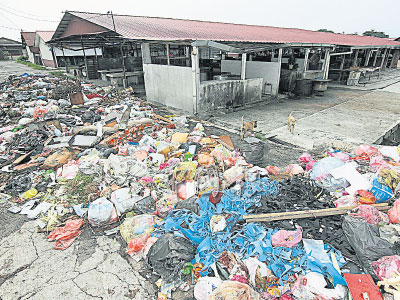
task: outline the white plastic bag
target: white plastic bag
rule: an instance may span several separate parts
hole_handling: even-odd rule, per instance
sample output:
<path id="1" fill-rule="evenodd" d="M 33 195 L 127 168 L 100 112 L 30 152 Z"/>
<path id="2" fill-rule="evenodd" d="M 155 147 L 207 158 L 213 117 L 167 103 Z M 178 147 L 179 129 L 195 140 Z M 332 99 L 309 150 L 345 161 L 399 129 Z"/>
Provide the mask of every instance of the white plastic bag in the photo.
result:
<path id="1" fill-rule="evenodd" d="M 97 199 L 90 204 L 88 211 L 88 219 L 89 223 L 93 226 L 99 226 L 111 223 L 117 220 L 118 219 L 116 210 L 113 205 L 110 201 L 103 197 Z"/>
<path id="2" fill-rule="evenodd" d="M 194 295 L 196 300 L 208 300 L 213 291 L 222 283 L 222 280 L 218 278 L 214 277 L 210 277 L 206 276 L 207 277 L 201 277 L 196 284 L 194 288 Z"/>
<path id="3" fill-rule="evenodd" d="M 130 189 L 128 188 L 122 188 L 112 192 L 111 197 L 111 202 L 113 202 L 119 216 L 125 212 L 129 211 L 133 208 L 135 203 L 140 199 L 139 197 L 135 197 L 130 194 Z"/>

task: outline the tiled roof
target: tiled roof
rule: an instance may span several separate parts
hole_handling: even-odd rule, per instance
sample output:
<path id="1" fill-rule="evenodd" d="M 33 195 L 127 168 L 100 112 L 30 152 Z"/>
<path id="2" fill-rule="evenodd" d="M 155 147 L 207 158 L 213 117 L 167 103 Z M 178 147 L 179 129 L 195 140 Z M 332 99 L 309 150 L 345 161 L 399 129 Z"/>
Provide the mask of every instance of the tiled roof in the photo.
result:
<path id="1" fill-rule="evenodd" d="M 117 33 L 129 39 L 169 41 L 180 40 L 208 40 L 224 42 L 242 42 L 265 43 L 303 43 L 326 44 L 353 46 L 388 46 L 393 45 L 400 46 L 399 42 L 381 38 L 354 35 L 338 34 L 291 28 L 285 28 L 265 26 L 247 25 L 201 21 L 139 16 L 114 15 L 115 24 Z M 66 12 L 113 31 L 114 29 L 111 15 L 82 12 Z"/>
<path id="2" fill-rule="evenodd" d="M 21 32 L 22 37 L 24 38 L 25 42 L 28 47 L 34 46 L 35 38 L 36 33 L 34 32 Z"/>
<path id="3" fill-rule="evenodd" d="M 46 42 L 50 41 L 55 31 L 36 31 L 36 32 L 44 41 L 45 42 Z"/>

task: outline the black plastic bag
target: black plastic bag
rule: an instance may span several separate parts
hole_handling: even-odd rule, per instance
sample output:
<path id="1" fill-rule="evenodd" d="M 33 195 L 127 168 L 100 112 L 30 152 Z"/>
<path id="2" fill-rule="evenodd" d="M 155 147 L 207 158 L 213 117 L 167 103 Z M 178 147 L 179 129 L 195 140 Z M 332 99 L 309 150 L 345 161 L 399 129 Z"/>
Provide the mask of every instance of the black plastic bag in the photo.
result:
<path id="1" fill-rule="evenodd" d="M 198 204 L 196 202 L 198 198 L 195 196 L 193 196 L 188 199 L 180 201 L 179 200 L 175 206 L 174 210 L 177 210 L 186 209 L 198 215 L 200 215 L 200 208 Z"/>
<path id="2" fill-rule="evenodd" d="M 183 266 L 186 262 L 190 262 L 195 256 L 196 248 L 185 238 L 179 237 L 175 237 L 173 233 L 167 233 L 156 241 L 151 247 L 147 255 L 147 263 L 156 273 L 160 274 L 162 278 L 166 283 L 170 283 L 180 278 L 183 274 L 182 272 Z"/>
<path id="3" fill-rule="evenodd" d="M 254 142 L 246 144 L 244 144 L 241 147 L 242 152 L 244 157 L 249 164 L 260 166 L 263 164 L 264 150 L 264 143 L 260 141 L 258 142 Z"/>
<path id="4" fill-rule="evenodd" d="M 367 223 L 366 221 L 349 216 L 345 216 L 342 225 L 344 233 L 349 243 L 355 251 L 358 259 L 365 272 L 370 274 L 375 280 L 378 280 L 370 264 L 370 263 L 379 259 L 384 256 L 391 256 L 397 254 L 393 245 L 379 236 L 379 231 L 378 227 Z"/>

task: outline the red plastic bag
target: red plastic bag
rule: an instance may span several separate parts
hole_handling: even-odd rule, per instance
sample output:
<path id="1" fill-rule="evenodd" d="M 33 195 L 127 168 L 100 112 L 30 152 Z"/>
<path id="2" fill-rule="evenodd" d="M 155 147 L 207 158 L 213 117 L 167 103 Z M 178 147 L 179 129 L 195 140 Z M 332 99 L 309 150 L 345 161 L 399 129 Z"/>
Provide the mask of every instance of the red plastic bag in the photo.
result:
<path id="1" fill-rule="evenodd" d="M 65 226 L 63 227 L 59 227 L 54 230 L 50 233 L 48 237 L 48 241 L 56 241 L 55 246 L 54 244 L 54 249 L 59 250 L 64 250 L 71 246 L 75 239 L 79 236 L 80 236 L 83 231 L 84 230 L 79 230 L 81 226 L 82 226 L 84 222 L 83 219 L 76 219 L 74 220 L 69 220 L 67 221 Z"/>
<path id="2" fill-rule="evenodd" d="M 297 245 L 302 239 L 302 228 L 298 227 L 296 231 L 279 230 L 279 231 L 272 235 L 271 242 L 273 247 L 287 247 L 291 248 Z"/>
<path id="3" fill-rule="evenodd" d="M 308 162 L 306 166 L 306 171 L 309 171 L 313 168 L 314 164 L 318 161 L 313 160 L 309 162 Z"/>
<path id="4" fill-rule="evenodd" d="M 148 239 L 150 235 L 146 235 L 130 240 L 128 244 L 128 249 L 126 252 L 126 253 L 131 254 L 133 254 L 141 250 L 145 247 L 147 239 Z"/>
<path id="5" fill-rule="evenodd" d="M 375 203 L 376 202 L 376 198 L 371 192 L 364 190 L 357 190 L 355 196 L 359 204 L 365 204 L 370 205 Z"/>
<path id="6" fill-rule="evenodd" d="M 390 223 L 392 223 L 396 224 L 400 223 L 400 199 L 396 200 L 392 208 L 388 211 L 388 215 Z"/>

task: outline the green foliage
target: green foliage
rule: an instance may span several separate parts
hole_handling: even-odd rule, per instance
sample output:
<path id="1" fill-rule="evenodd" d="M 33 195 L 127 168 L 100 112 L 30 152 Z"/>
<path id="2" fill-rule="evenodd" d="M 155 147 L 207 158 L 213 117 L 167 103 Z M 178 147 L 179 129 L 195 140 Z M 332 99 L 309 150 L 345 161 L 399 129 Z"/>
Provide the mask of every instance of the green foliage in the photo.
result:
<path id="1" fill-rule="evenodd" d="M 266 138 L 263 134 L 259 133 L 255 133 L 254 136 L 259 139 L 265 142 L 266 141 L 268 140 Z"/>
<path id="2" fill-rule="evenodd" d="M 373 30 L 375 29 L 372 29 L 363 33 L 364 36 L 368 36 L 382 38 L 388 38 L 389 36 L 388 34 L 387 36 L 384 32 L 380 32 Z"/>
<path id="3" fill-rule="evenodd" d="M 318 32 L 325 32 L 330 33 L 334 33 L 334 31 L 326 29 L 319 29 Z"/>

